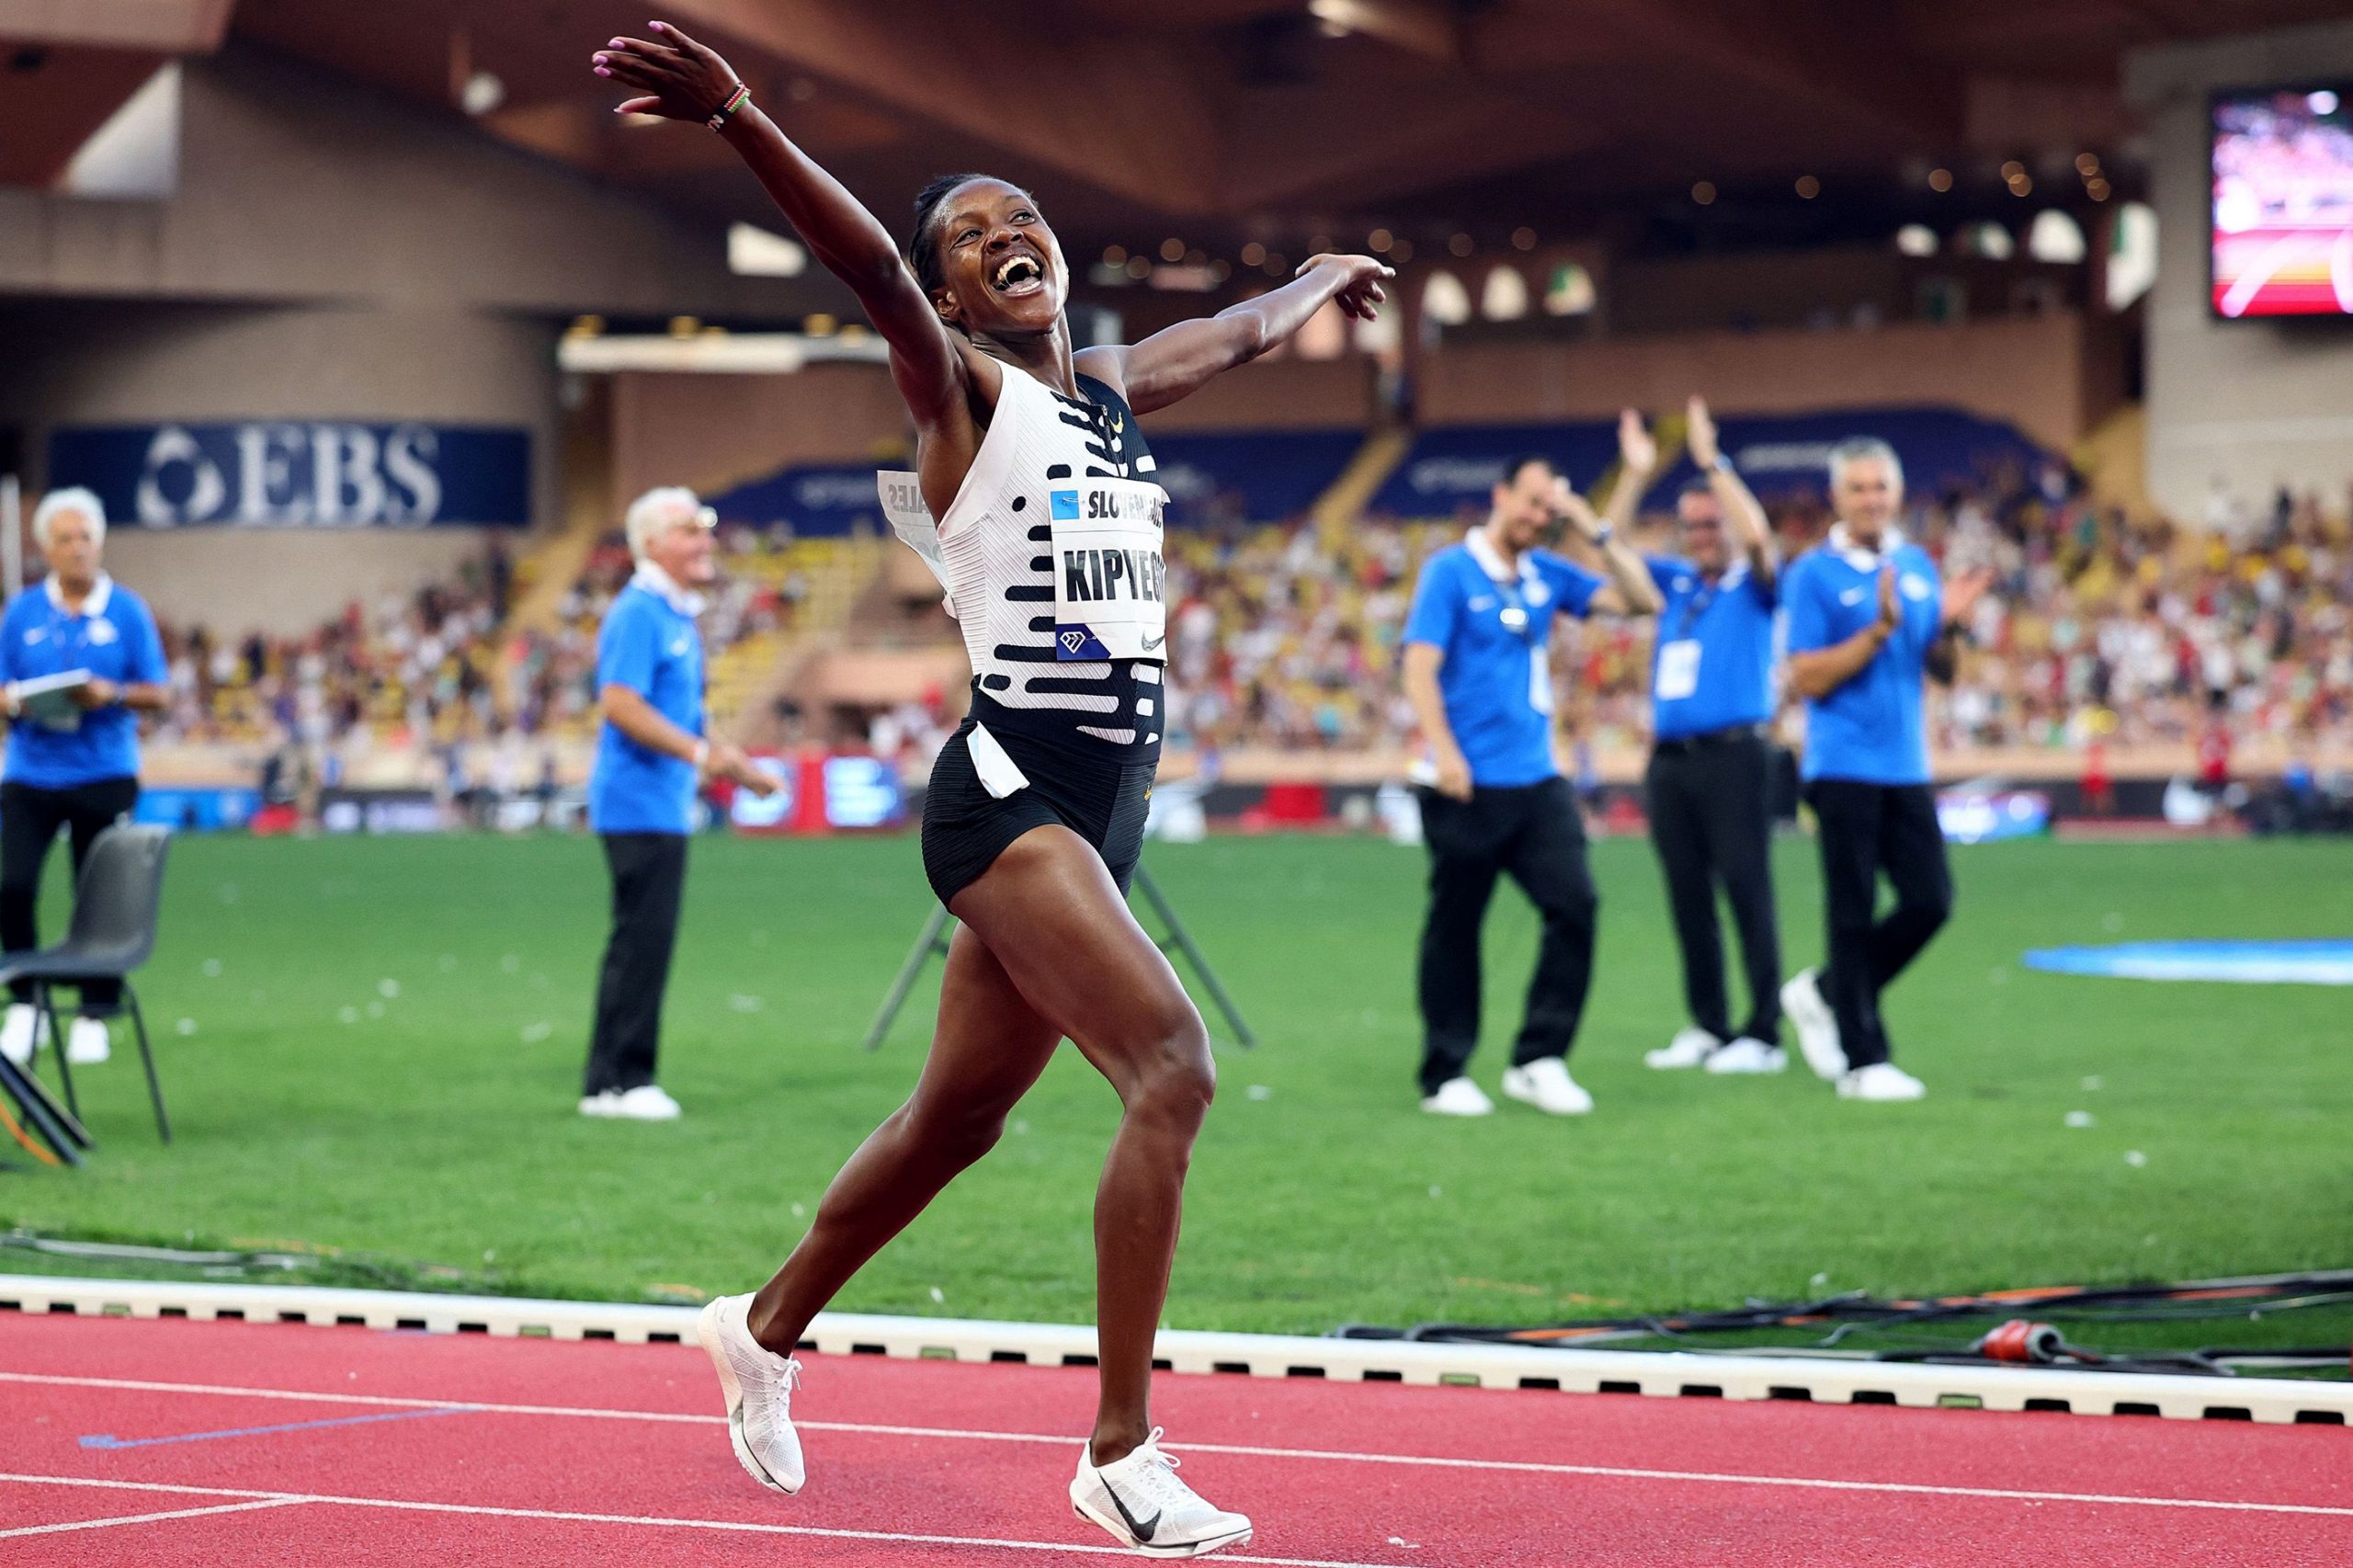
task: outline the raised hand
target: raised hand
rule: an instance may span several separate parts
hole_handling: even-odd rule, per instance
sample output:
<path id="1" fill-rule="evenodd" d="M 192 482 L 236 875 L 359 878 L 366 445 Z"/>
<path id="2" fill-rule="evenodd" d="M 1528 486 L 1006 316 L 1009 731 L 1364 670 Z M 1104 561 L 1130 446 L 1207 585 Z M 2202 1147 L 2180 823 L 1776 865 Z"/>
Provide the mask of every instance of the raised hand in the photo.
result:
<path id="1" fill-rule="evenodd" d="M 1703 470 L 1713 470 L 1721 455 L 1717 427 L 1704 399 L 1695 393 L 1689 398 L 1687 407 L 1687 440 L 1692 462 Z"/>
<path id="2" fill-rule="evenodd" d="M 638 93 L 616 107 L 616 113 L 650 115 L 676 120 L 700 122 L 709 119 L 735 92 L 741 79 L 722 56 L 668 24 L 655 20 L 648 26 L 659 38 L 653 41 L 618 36 L 592 57 L 594 74 Z"/>
<path id="3" fill-rule="evenodd" d="M 1961 624 L 1967 618 L 1994 581 L 1994 573 L 1983 568 L 1948 579 L 1944 584 L 1941 599 L 1941 620 L 1947 626 Z"/>
<path id="4" fill-rule="evenodd" d="M 1896 566 L 1891 562 L 1881 567 L 1878 585 L 1879 620 L 1891 632 L 1900 626 L 1902 618 L 1898 594 Z"/>
<path id="5" fill-rule="evenodd" d="M 1336 268 L 1345 278 L 1334 298 L 1344 312 L 1353 319 L 1369 322 L 1377 318 L 1378 308 L 1387 298 L 1381 281 L 1394 278 L 1394 269 L 1368 256 L 1323 253 L 1309 257 L 1297 267 L 1294 277 L 1303 277 L 1319 268 Z"/>
<path id="6" fill-rule="evenodd" d="M 1621 463 L 1632 474 L 1646 476 L 1656 470 L 1659 453 L 1655 437 L 1645 426 L 1639 413 L 1631 407 L 1621 412 L 1619 428 L 1619 442 Z"/>

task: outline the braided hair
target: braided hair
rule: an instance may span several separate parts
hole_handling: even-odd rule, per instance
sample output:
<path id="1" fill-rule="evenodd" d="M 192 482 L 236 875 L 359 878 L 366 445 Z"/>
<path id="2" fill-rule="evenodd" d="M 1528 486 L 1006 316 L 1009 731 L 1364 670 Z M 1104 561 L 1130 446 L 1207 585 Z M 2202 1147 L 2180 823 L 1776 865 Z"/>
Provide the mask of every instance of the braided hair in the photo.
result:
<path id="1" fill-rule="evenodd" d="M 997 177 L 974 172 L 939 176 L 925 186 L 915 199 L 914 222 L 908 247 L 908 260 L 926 298 L 935 298 L 947 284 L 937 232 L 938 216 L 949 197 L 964 186 L 979 180 L 994 180 Z"/>

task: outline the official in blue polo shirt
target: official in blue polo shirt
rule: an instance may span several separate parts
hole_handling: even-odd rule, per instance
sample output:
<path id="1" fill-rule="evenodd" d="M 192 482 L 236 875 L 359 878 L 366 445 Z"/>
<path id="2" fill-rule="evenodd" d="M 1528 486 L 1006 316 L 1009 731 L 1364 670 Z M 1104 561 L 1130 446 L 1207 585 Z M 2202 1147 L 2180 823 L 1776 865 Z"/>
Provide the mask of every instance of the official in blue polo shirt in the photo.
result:
<path id="1" fill-rule="evenodd" d="M 1722 452 L 1706 403 L 1694 396 L 1688 404 L 1687 438 L 1692 460 L 1703 472 L 1677 498 L 1681 557 L 1649 557 L 1648 565 L 1665 600 L 1654 639 L 1651 687 L 1654 744 L 1644 779 L 1649 831 L 1664 873 L 1680 956 L 1689 1023 L 1665 1046 L 1644 1055 L 1654 1069 L 1705 1068 L 1714 1074 L 1779 1073 L 1787 1062 L 1779 1042 L 1780 959 L 1770 865 L 1774 636 L 1779 561 L 1765 511 Z M 1720 885 L 1731 906 L 1741 948 L 1750 1007 L 1737 1033 L 1733 1030 L 1716 903 Z"/>
<path id="2" fill-rule="evenodd" d="M 1643 562 L 1540 456 L 1512 461 L 1492 491 L 1490 518 L 1425 565 L 1404 632 L 1404 683 L 1431 756 L 1429 780 L 1418 790 L 1430 859 L 1430 903 L 1419 949 L 1418 996 L 1425 1033 L 1420 1076 L 1426 1111 L 1452 1115 L 1487 1115 L 1494 1104 L 1465 1073 L 1481 1028 L 1481 927 L 1498 875 L 1509 873 L 1540 910 L 1544 932 L 1523 1023 L 1503 1085 L 1506 1094 L 1552 1114 L 1582 1114 L 1593 1102 L 1565 1068 L 1589 985 L 1597 903 L 1575 798 L 1554 756 L 1549 631 L 1556 615 L 1654 613 L 1659 597 Z M 1608 581 L 1536 545 L 1565 521 L 1602 552 Z M 1637 486 L 1621 483 L 1611 499 L 1613 514 Z"/>
<path id="3" fill-rule="evenodd" d="M 1959 627 L 1988 583 L 1983 573 L 1944 584 L 1932 559 L 1896 528 L 1904 489 L 1900 460 L 1885 442 L 1859 437 L 1835 447 L 1829 460 L 1832 499 L 1838 519 L 1825 541 L 1793 562 L 1783 581 L 1790 685 L 1806 701 L 1807 729 L 1802 773 L 1816 818 L 1826 915 L 1826 962 L 1790 980 L 1781 994 L 1810 1066 L 1847 1098 L 1880 1101 L 1920 1099 L 1925 1085 L 1893 1062 L 1879 1004 L 1882 991 L 1913 960 L 1949 917 L 1954 892 L 1931 788 L 1923 708 L 1925 678 L 1952 679 Z M 1883 872 L 1895 892 L 1895 907 L 1876 922 L 1877 882 Z"/>
<path id="4" fill-rule="evenodd" d="M 49 567 L 45 580 L 19 594 L 0 616 L 0 670 L 9 726 L 4 773 L 0 771 L 0 949 L 11 955 L 37 948 L 36 906 L 46 858 L 61 828 L 66 830 L 75 876 L 98 834 L 131 812 L 139 799 L 138 712 L 160 710 L 168 704 L 168 673 L 155 619 L 139 597 L 114 582 L 100 567 L 107 525 L 102 501 L 86 488 L 51 491 L 35 510 L 32 535 Z M 119 984 L 96 981 L 84 990 L 65 1043 L 69 1061 L 76 1064 L 102 1062 L 110 1054 L 107 1019 L 119 1009 Z M 21 1066 L 35 1050 L 37 1024 L 30 984 L 17 983 L 0 1030 L 0 1051 Z"/>
<path id="5" fill-rule="evenodd" d="M 601 841 L 612 880 L 612 928 L 602 963 L 581 1108 L 583 1115 L 651 1120 L 675 1119 L 681 1108 L 654 1081 L 661 1008 L 675 945 L 696 801 L 702 778 L 725 778 L 765 796 L 775 785 L 735 747 L 705 739 L 703 642 L 696 619 L 705 606 L 695 589 L 714 580 L 712 515 L 688 489 L 651 490 L 630 506 L 625 526 L 636 574 L 610 606 L 599 632 L 597 678 L 602 720 L 589 790 L 590 823 Z"/>

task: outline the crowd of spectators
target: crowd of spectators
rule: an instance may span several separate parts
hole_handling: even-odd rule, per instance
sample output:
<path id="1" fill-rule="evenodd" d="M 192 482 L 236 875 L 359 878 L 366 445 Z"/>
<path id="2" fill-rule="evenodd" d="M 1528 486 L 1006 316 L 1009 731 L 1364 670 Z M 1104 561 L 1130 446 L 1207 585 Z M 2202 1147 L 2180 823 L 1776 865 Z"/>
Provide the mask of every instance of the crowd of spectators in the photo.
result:
<path id="1" fill-rule="evenodd" d="M 497 545 L 466 564 L 453 579 L 368 604 L 355 599 L 333 619 L 301 634 L 222 636 L 202 626 L 165 628 L 174 700 L 157 728 L 160 741 L 276 741 L 348 761 L 369 749 L 443 751 L 490 741 L 502 755 L 519 744 L 587 730 L 595 713 L 596 637 L 604 611 L 633 570 L 619 534 L 600 541 L 564 595 L 550 625 L 519 628 L 508 625 L 517 578 L 508 554 Z M 786 540 L 733 526 L 721 538 L 722 574 L 703 623 L 712 654 L 789 620 L 804 584 L 785 561 Z"/>
<path id="2" fill-rule="evenodd" d="M 2203 531 L 2135 520 L 2089 499 L 2071 474 L 2058 469 L 1991 474 L 1978 483 L 1915 497 L 1905 527 L 1951 570 L 1989 567 L 1997 580 L 1977 608 L 1958 682 L 1934 701 L 1934 740 L 1949 749 L 2201 744 L 2211 731 L 2279 737 L 2291 749 L 2353 744 L 2353 540 L 2317 496 L 2279 494 L 2264 511 L 2217 510 Z M 1411 744 L 1413 726 L 1392 671 L 1418 567 L 1477 519 L 1467 517 L 1438 523 L 1370 517 L 1343 531 L 1295 524 L 1207 530 L 1171 538 L 1172 740 L 1212 751 L 1242 747 L 1390 751 Z M 1642 622 L 1598 619 L 1565 625 L 1553 640 L 1560 705 L 1567 733 L 1589 746 L 1646 744 L 1650 628 Z M 1831 521 L 1820 498 L 1795 494 L 1771 506 L 1785 555 L 1817 542 Z M 1671 552 L 1672 519 L 1648 518 L 1644 543 Z"/>

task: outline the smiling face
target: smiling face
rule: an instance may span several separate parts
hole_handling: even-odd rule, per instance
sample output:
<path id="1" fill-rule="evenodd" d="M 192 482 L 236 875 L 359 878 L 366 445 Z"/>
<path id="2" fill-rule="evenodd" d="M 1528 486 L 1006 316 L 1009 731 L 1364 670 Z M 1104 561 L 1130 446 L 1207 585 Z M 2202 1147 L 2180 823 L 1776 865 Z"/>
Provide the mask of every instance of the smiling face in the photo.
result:
<path id="1" fill-rule="evenodd" d="M 931 295 L 943 320 L 976 337 L 1017 337 L 1050 332 L 1060 324 L 1067 291 L 1067 269 L 1058 243 L 1027 191 L 995 178 L 974 178 L 951 190 L 932 216 L 929 241 L 937 255 L 938 281 Z"/>
<path id="2" fill-rule="evenodd" d="M 1491 489 L 1491 527 L 1498 545 L 1516 553 L 1540 545 L 1555 525 L 1558 476 L 1549 464 L 1540 460 L 1524 460 L 1506 479 Z"/>
<path id="3" fill-rule="evenodd" d="M 1834 475 L 1832 500 L 1838 515 L 1859 542 L 1870 548 L 1899 514 L 1904 495 L 1903 480 L 1893 466 L 1882 457 L 1864 455 L 1843 462 Z"/>
<path id="4" fill-rule="evenodd" d="M 1702 572 L 1712 574 L 1723 571 L 1729 562 L 1720 505 L 1713 494 L 1704 490 L 1687 491 L 1678 498 L 1677 510 L 1683 551 Z"/>
<path id="5" fill-rule="evenodd" d="M 699 514 L 688 514 L 654 535 L 644 545 L 643 556 L 665 572 L 674 582 L 685 586 L 709 585 L 716 577 L 713 533 Z"/>

